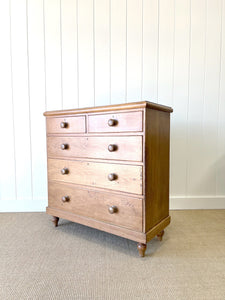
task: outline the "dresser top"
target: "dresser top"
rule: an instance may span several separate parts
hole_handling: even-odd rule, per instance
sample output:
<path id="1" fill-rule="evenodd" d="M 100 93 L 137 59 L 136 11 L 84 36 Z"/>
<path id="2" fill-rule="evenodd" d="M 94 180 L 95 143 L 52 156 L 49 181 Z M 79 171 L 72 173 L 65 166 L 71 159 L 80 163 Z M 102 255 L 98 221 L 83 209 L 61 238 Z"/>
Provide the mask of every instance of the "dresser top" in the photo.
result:
<path id="1" fill-rule="evenodd" d="M 135 102 L 120 104 L 112 105 L 100 106 L 84 108 L 70 109 L 66 110 L 46 111 L 43 116 L 54 116 L 63 115 L 80 114 L 85 113 L 100 112 L 104 112 L 120 110 L 136 109 L 143 108 L 148 108 L 167 112 L 171 113 L 174 110 L 170 107 L 151 102 L 146 101 L 143 101 L 139 102 Z"/>

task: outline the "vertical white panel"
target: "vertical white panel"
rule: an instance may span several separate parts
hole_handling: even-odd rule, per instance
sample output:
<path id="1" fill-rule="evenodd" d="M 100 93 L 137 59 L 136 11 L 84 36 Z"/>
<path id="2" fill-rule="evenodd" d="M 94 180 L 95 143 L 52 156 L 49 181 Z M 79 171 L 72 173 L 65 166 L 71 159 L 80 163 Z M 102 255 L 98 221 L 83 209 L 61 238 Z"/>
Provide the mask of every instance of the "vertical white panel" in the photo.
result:
<path id="1" fill-rule="evenodd" d="M 202 171 L 203 169 L 203 153 L 205 150 L 203 146 L 202 124 L 204 101 L 204 91 L 205 69 L 205 46 L 206 12 L 206 5 L 205 0 L 191 1 L 191 37 L 190 44 L 191 42 L 190 55 L 190 74 L 189 97 L 188 124 L 188 163 L 187 186 L 187 195 L 199 195 L 203 193 L 204 189 L 204 175 Z"/>
<path id="2" fill-rule="evenodd" d="M 168 105 L 172 105 L 173 91 L 173 72 L 174 40 L 174 0 L 168 0 L 166 1 L 160 1 L 159 12 L 159 39 L 158 74 L 158 102 L 162 104 Z"/>
<path id="3" fill-rule="evenodd" d="M 0 82 L 1 121 L 0 136 L 2 143 L 0 161 L 2 171 L 0 177 L 0 211 L 45 210 L 47 191 L 45 140 L 45 119 L 42 114 L 44 110 L 122 103 L 128 101 L 149 100 L 173 106 L 174 112 L 171 116 L 171 195 L 181 199 L 192 199 L 191 205 L 201 197 L 208 199 L 208 203 L 218 195 L 223 199 L 225 192 L 225 33 L 225 0 L 171 0 L 165 1 L 145 0 L 141 1 L 135 0 L 6 0 L 0 2 L 0 34 L 1 38 L 0 57 Z"/>
<path id="4" fill-rule="evenodd" d="M 94 106 L 95 102 L 94 95 L 94 41 L 93 28 L 94 30 L 93 23 L 93 0 L 78 0 L 78 44 L 79 66 L 79 107 L 85 107 Z"/>
<path id="5" fill-rule="evenodd" d="M 142 1 L 136 0 L 128 0 L 127 3 L 127 102 L 134 101 L 140 101 L 142 97 Z"/>
<path id="6" fill-rule="evenodd" d="M 110 31 L 109 33 L 110 25 L 110 18 L 109 14 L 110 4 L 110 0 L 95 0 L 94 11 L 94 23 L 95 39 L 94 37 L 95 45 L 95 106 L 110 104 L 110 48 L 109 50 L 110 42 Z"/>
<path id="7" fill-rule="evenodd" d="M 217 152 L 217 157 L 216 190 L 216 194 L 219 195 L 225 195 L 225 0 L 223 0 L 222 3 L 221 14 L 222 12 L 222 21 L 220 35 L 221 41 L 220 39 L 221 44 L 220 61 L 220 76 L 219 80 L 220 84 L 219 95 L 219 102 L 218 131 L 218 139 L 217 143 L 218 147 Z"/>
<path id="8" fill-rule="evenodd" d="M 29 91 L 28 68 L 27 37 L 27 15 L 26 0 L 21 1 L 13 0 L 11 2 L 11 30 L 12 52 L 13 95 L 14 111 L 15 137 L 15 147 L 16 169 L 17 197 L 17 208 L 22 207 L 24 208 L 30 205 L 32 201 L 32 180 L 31 176 L 32 172 L 30 134 L 30 114 Z"/>
<path id="9" fill-rule="evenodd" d="M 111 0 L 111 43 L 111 100 L 111 104 L 123 103 L 126 102 L 126 89 L 125 91 L 126 85 L 126 0 Z"/>
<path id="10" fill-rule="evenodd" d="M 45 26 L 45 44 L 46 66 L 46 90 L 47 106 L 47 110 L 62 109 L 62 102 L 61 65 L 61 49 L 60 16 L 60 0 L 44 0 Z"/>
<path id="11" fill-rule="evenodd" d="M 205 195 L 216 195 L 216 175 L 217 153 L 217 135 L 218 115 L 219 93 L 220 58 L 220 41 L 221 19 L 221 0 L 213 0 L 215 1 L 208 0 L 206 10 L 206 23 L 205 64 L 204 101 L 203 114 L 203 146 L 204 152 L 202 153 L 204 161 L 204 166 L 202 170 L 202 176 L 204 187 L 204 189 L 200 192 Z"/>
<path id="12" fill-rule="evenodd" d="M 44 50 L 44 37 L 43 2 L 38 2 L 35 0 L 28 0 L 28 43 L 29 65 L 30 101 L 30 106 L 31 122 L 30 126 L 31 136 L 32 164 L 32 169 L 33 195 L 34 201 L 31 207 L 35 210 L 44 210 L 46 206 L 47 195 L 46 156 L 45 120 L 43 113 L 45 110 L 45 83 Z"/>
<path id="13" fill-rule="evenodd" d="M 158 20 L 158 1 L 152 0 L 143 0 L 143 84 L 142 99 L 154 102 L 157 102 L 157 89 L 158 67 Z"/>
<path id="14" fill-rule="evenodd" d="M 13 210 L 13 203 L 16 198 L 15 173 L 15 164 L 14 141 L 14 133 L 13 110 L 12 96 L 11 75 L 11 59 L 10 52 L 11 54 L 10 43 L 10 7 L 8 1 L 0 1 L 0 34 L 2 43 L 0 49 L 0 78 L 1 86 L 0 90 L 1 118 L 0 136 L 1 140 L 0 161 L 1 170 L 0 175 L 0 211 Z"/>
<path id="15" fill-rule="evenodd" d="M 79 106 L 78 93 L 78 69 L 77 60 L 78 56 L 77 49 L 77 0 L 61 0 L 61 8 L 62 40 L 62 79 L 63 101 L 63 109 L 75 108 Z"/>
<path id="16" fill-rule="evenodd" d="M 175 31 L 174 42 L 175 40 L 174 49 L 174 82 L 173 105 L 174 112 L 171 116 L 171 188 L 170 193 L 173 195 L 185 195 L 186 193 L 187 158 L 187 115 L 189 95 L 189 60 L 190 38 L 190 0 L 180 0 L 175 2 Z"/>

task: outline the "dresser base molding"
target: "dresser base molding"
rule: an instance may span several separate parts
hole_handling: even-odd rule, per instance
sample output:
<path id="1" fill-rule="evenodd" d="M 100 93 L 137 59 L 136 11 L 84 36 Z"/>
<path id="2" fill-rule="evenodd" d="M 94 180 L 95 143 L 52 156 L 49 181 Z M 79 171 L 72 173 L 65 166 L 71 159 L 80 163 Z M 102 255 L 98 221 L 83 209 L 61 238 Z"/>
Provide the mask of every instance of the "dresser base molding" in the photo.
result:
<path id="1" fill-rule="evenodd" d="M 171 218 L 172 217 L 168 216 L 156 225 L 146 233 L 146 242 L 148 242 L 156 236 L 158 237 L 158 233 L 160 235 L 163 230 L 164 232 L 165 227 L 166 227 L 170 224 Z"/>
<path id="2" fill-rule="evenodd" d="M 76 214 L 49 207 L 47 207 L 46 210 L 47 214 L 53 216 L 53 222 L 57 227 L 59 218 L 65 219 L 70 221 L 84 225 L 103 231 L 125 238 L 138 242 L 138 246 L 139 255 L 142 257 L 144 256 L 146 248 L 144 249 L 144 245 L 156 236 L 160 235 L 164 232 L 164 228 L 169 225 L 170 221 L 170 216 L 169 216 L 163 220 L 146 233 L 140 232 L 135 231 L 99 221 L 89 218 L 77 215 Z M 141 247 L 140 244 L 144 244 Z"/>

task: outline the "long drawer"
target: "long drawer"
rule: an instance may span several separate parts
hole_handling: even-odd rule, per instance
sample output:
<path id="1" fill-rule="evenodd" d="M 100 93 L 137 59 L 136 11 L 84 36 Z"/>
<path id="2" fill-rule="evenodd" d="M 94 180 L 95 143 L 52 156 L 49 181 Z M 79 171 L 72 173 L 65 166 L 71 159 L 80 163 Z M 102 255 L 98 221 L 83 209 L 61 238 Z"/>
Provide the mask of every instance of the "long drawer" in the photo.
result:
<path id="1" fill-rule="evenodd" d="M 82 161 L 78 161 L 55 159 L 48 159 L 48 176 L 49 180 L 55 180 L 63 182 L 73 183 L 77 184 L 97 187 L 126 192 L 137 194 L 142 194 L 142 166 L 135 165 L 113 164 Z"/>
<path id="2" fill-rule="evenodd" d="M 49 195 L 49 207 L 61 209 L 80 215 L 92 218 L 109 223 L 121 226 L 138 231 L 142 231 L 142 199 L 135 198 L 119 195 L 114 195 L 104 192 L 98 192 L 90 190 L 75 188 L 70 184 L 50 182 L 48 191 Z"/>
<path id="3" fill-rule="evenodd" d="M 93 133 L 98 132 L 124 132 L 141 131 L 143 130 L 143 126 L 142 111 L 133 111 L 135 112 L 119 113 L 108 114 L 90 115 L 88 117 L 88 131 Z"/>
<path id="4" fill-rule="evenodd" d="M 76 157 L 93 158 L 119 160 L 142 161 L 142 136 L 114 136 L 92 137 L 75 137 L 62 136 L 58 137 L 48 137 L 47 139 L 48 157 Z"/>

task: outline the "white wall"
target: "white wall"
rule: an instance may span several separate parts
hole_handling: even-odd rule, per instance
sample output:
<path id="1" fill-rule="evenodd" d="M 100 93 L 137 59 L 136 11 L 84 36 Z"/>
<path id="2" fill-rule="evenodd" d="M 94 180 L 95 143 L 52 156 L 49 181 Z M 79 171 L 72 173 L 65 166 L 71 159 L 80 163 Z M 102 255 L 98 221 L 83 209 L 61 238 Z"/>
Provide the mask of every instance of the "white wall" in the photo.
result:
<path id="1" fill-rule="evenodd" d="M 225 208 L 225 0 L 76 0 L 0 0 L 0 83 L 1 134 L 0 177 L 0 211 L 35 211 L 44 210 L 47 203 L 45 127 L 45 121 L 42 113 L 46 110 L 61 109 L 110 104 L 134 101 L 149 100 L 174 107 L 171 129 L 171 208 Z"/>

